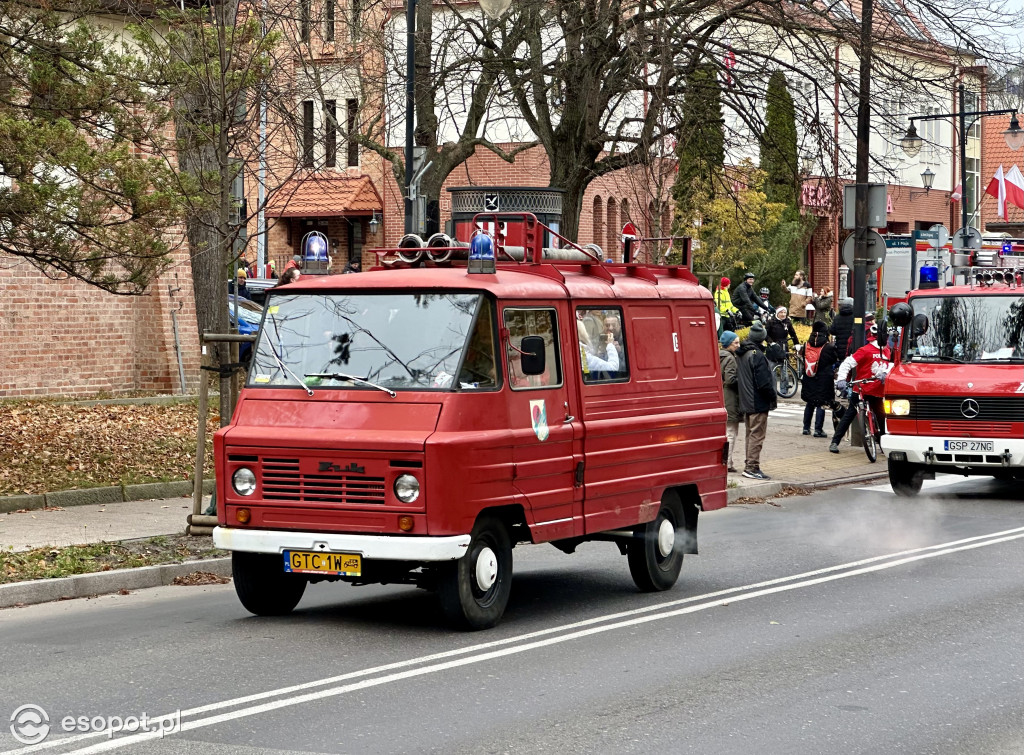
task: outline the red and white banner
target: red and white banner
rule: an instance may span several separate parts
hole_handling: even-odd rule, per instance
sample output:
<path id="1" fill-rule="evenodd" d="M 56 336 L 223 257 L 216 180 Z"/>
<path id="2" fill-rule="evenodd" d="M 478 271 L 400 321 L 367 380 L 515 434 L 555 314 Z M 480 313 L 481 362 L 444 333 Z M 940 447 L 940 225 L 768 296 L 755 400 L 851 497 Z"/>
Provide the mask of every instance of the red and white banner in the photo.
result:
<path id="1" fill-rule="evenodd" d="M 1024 176 L 1015 164 L 1004 174 L 1003 166 L 1000 165 L 994 177 L 989 184 L 985 193 L 997 198 L 997 216 L 1007 219 L 1007 203 L 1024 209 Z"/>
<path id="2" fill-rule="evenodd" d="M 954 189 L 950 196 L 950 201 L 952 202 L 961 200 L 962 194 L 962 184 L 958 183 Z"/>

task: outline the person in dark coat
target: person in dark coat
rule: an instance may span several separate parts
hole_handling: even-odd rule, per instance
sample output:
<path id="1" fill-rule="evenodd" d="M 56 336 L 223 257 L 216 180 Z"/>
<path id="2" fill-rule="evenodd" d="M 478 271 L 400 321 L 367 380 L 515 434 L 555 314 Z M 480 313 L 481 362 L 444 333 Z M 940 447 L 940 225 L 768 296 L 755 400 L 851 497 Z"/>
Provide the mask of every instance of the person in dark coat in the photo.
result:
<path id="1" fill-rule="evenodd" d="M 734 465 L 734 450 L 738 435 L 739 424 L 741 417 L 738 406 L 738 394 L 737 365 L 735 353 L 740 348 L 740 342 L 736 333 L 726 329 L 719 338 L 720 348 L 719 354 L 723 386 L 725 407 L 727 411 L 727 440 L 729 445 L 728 458 L 728 472 L 736 472 Z"/>
<path id="2" fill-rule="evenodd" d="M 744 324 L 750 324 L 762 311 L 768 313 L 772 312 L 770 305 L 763 301 L 753 287 L 755 276 L 749 272 L 744 275 L 744 280 L 732 291 L 731 300 L 734 306 L 740 311 Z"/>
<path id="3" fill-rule="evenodd" d="M 737 352 L 738 369 L 737 374 L 738 400 L 739 411 L 743 415 L 746 429 L 746 456 L 743 476 L 754 479 L 766 480 L 771 478 L 761 471 L 759 460 L 767 429 L 768 413 L 777 407 L 777 398 L 770 368 L 765 356 L 763 343 L 766 337 L 766 330 L 760 322 L 754 322 L 749 331 L 748 338 L 742 344 Z"/>
<path id="4" fill-rule="evenodd" d="M 839 312 L 833 320 L 829 333 L 833 336 L 837 354 L 837 362 L 841 363 L 843 359 L 847 356 L 849 343 L 853 332 L 854 320 L 854 304 L 852 299 L 847 298 L 840 301 Z"/>
<path id="5" fill-rule="evenodd" d="M 788 350 L 787 340 L 787 336 L 792 339 L 794 345 L 800 344 L 794 326 L 793 322 L 788 313 L 786 307 L 780 306 L 776 308 L 775 316 L 768 319 L 766 323 L 767 341 L 769 344 L 774 343 L 781 343 L 784 349 Z"/>
<path id="6" fill-rule="evenodd" d="M 828 438 L 823 429 L 825 413 L 824 407 L 831 407 L 835 404 L 834 381 L 834 369 L 838 361 L 836 347 L 830 342 L 827 327 L 824 322 L 815 322 L 805 348 L 805 369 L 802 378 L 801 399 L 806 403 L 803 418 L 803 435 L 810 435 L 811 416 L 814 415 L 814 438 Z"/>

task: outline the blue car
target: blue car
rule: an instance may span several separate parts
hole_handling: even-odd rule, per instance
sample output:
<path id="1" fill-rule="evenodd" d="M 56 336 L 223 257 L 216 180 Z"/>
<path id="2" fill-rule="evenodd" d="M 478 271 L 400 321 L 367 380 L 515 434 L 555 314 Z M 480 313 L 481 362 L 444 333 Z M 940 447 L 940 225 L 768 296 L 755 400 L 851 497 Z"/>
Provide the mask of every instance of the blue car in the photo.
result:
<path id="1" fill-rule="evenodd" d="M 238 302 L 237 315 L 238 332 L 243 335 L 254 334 L 258 332 L 263 310 L 262 306 L 251 301 L 239 298 Z M 241 343 L 239 350 L 239 361 L 248 362 L 252 349 L 252 343 Z M 229 297 L 229 319 L 232 325 L 235 321 L 235 302 L 233 297 Z"/>

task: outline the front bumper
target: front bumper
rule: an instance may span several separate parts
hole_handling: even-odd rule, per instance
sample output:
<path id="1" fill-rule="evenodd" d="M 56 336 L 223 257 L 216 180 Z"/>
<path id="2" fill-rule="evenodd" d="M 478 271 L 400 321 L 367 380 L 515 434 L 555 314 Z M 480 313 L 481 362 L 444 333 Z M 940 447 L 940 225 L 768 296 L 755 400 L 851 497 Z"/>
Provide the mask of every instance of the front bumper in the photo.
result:
<path id="1" fill-rule="evenodd" d="M 224 550 L 276 554 L 286 550 L 299 550 L 361 554 L 364 559 L 392 560 L 421 562 L 457 560 L 466 554 L 471 538 L 470 534 L 444 537 L 363 535 L 329 533 L 240 529 L 217 526 L 212 533 L 215 546 Z"/>
<path id="2" fill-rule="evenodd" d="M 932 466 L 969 467 L 990 467 L 994 469 L 1009 467 L 1024 467 L 1024 439 L 1009 439 L 1005 438 L 983 439 L 993 441 L 994 449 L 990 452 L 967 451 L 957 452 L 948 452 L 944 450 L 944 438 L 929 436 L 917 436 L 884 434 L 881 439 L 881 446 L 887 456 L 894 452 L 906 453 L 908 462 Z"/>

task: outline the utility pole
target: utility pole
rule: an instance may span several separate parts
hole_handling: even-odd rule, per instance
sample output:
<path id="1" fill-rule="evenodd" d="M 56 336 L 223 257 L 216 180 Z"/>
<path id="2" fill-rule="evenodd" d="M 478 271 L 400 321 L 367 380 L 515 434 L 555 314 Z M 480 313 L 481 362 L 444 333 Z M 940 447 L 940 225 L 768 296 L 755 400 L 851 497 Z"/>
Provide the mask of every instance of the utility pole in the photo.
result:
<path id="1" fill-rule="evenodd" d="M 416 0 L 407 0 L 407 61 L 406 102 L 405 168 L 404 230 L 406 234 L 413 233 L 413 206 L 414 200 L 412 195 L 414 174 L 414 132 L 415 110 L 414 104 L 415 82 L 415 62 Z"/>
<path id="2" fill-rule="evenodd" d="M 873 0 L 863 0 L 860 39 L 860 59 L 857 125 L 855 220 L 855 236 L 853 282 L 854 288 L 854 318 L 853 349 L 857 349 L 865 344 L 864 318 L 866 305 L 868 250 L 868 220 L 869 172 L 870 96 L 873 20 Z"/>

